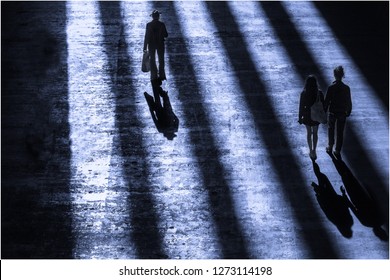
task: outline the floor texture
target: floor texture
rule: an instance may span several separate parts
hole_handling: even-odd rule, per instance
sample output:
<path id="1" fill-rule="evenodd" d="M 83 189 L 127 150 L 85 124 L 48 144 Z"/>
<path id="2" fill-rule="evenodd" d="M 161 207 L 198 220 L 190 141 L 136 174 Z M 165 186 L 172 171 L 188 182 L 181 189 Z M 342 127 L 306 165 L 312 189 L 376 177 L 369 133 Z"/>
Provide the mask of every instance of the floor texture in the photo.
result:
<path id="1" fill-rule="evenodd" d="M 389 179 L 389 44 L 389 2 L 172 2 L 105 2 L 1 2 L 1 7 L 1 217 L 1 258 L 6 259 L 284 259 L 388 259 Z M 345 81 L 351 88 L 354 110 L 347 122 L 342 160 L 333 159 L 324 151 L 327 144 L 327 126 L 320 125 L 316 164 L 309 159 L 305 127 L 297 124 L 299 95 L 309 74 L 315 74 L 324 93 L 333 80 L 333 67 L 342 64 L 346 72 Z M 158 9 L 170 35 L 166 41 L 166 79 L 161 86 L 168 93 L 161 101 L 168 120 L 164 124 L 154 118 L 153 91 L 149 75 L 141 71 L 144 31 L 153 9 Z M 317 196 L 311 183 L 328 182 L 329 188 Z M 346 196 L 355 207 L 347 204 L 339 186 L 346 188 Z"/>

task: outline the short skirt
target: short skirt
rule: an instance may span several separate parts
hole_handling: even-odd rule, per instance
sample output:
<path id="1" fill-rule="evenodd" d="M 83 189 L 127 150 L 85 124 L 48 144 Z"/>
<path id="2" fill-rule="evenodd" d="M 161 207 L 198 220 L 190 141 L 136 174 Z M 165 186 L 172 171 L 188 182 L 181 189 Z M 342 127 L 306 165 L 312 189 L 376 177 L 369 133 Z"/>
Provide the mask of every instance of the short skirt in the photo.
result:
<path id="1" fill-rule="evenodd" d="M 310 126 L 318 126 L 320 123 L 316 121 L 313 121 L 311 118 L 311 111 L 309 110 L 305 110 L 303 113 L 301 121 L 304 124 Z"/>

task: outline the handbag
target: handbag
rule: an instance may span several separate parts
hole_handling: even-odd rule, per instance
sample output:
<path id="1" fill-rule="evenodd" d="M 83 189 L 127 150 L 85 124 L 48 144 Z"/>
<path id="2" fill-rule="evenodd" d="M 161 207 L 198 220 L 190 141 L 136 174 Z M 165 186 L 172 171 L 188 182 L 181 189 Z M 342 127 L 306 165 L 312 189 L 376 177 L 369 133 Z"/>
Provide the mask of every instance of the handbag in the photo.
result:
<path id="1" fill-rule="evenodd" d="M 150 56 L 148 51 L 144 51 L 142 59 L 142 72 L 149 72 L 150 70 Z"/>
<path id="2" fill-rule="evenodd" d="M 320 99 L 320 95 L 318 92 L 317 97 L 314 103 L 311 107 L 311 119 L 320 123 L 325 124 L 327 121 L 327 116 L 325 111 L 323 107 L 323 104 Z"/>

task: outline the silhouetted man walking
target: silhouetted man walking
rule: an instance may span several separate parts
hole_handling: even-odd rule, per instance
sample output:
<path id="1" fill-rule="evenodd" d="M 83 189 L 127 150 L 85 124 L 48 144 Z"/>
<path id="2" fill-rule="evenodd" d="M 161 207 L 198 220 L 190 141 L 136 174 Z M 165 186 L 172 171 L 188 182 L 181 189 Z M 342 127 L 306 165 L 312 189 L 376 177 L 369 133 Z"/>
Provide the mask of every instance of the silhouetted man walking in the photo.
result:
<path id="1" fill-rule="evenodd" d="M 336 141 L 336 146 L 333 154 L 337 157 L 341 156 L 340 152 L 343 144 L 344 130 L 346 122 L 346 118 L 351 115 L 352 107 L 351 95 L 349 86 L 343 83 L 342 80 L 344 76 L 344 70 L 342 66 L 339 66 L 334 69 L 334 73 L 335 81 L 328 88 L 325 99 L 325 110 L 329 112 L 328 121 L 328 146 L 326 149 L 326 153 L 332 153 L 333 148 L 335 141 L 335 129 L 337 134 Z"/>
<path id="2" fill-rule="evenodd" d="M 159 20 L 161 14 L 158 10 L 154 10 L 151 15 L 153 19 L 151 22 L 147 23 L 144 41 L 144 51 L 149 50 L 150 58 L 151 79 L 152 81 L 159 78 L 162 80 L 166 80 L 165 69 L 165 63 L 164 59 L 165 47 L 164 42 L 166 37 L 168 37 L 168 33 L 165 24 Z M 157 71 L 156 58 L 156 53 L 157 51 L 159 67 Z"/>

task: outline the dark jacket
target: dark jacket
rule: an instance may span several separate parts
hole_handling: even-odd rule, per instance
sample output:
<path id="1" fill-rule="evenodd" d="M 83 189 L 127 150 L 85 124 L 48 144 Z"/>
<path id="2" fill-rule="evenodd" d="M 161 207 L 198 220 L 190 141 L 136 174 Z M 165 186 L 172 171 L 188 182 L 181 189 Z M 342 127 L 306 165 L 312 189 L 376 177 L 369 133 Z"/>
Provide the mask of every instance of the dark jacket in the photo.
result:
<path id="1" fill-rule="evenodd" d="M 352 103 L 350 90 L 349 86 L 345 84 L 341 81 L 335 81 L 332 85 L 328 87 L 325 99 L 325 111 L 329 111 L 329 113 L 340 114 L 344 114 L 348 117 L 351 113 L 352 109 Z"/>
<path id="2" fill-rule="evenodd" d="M 168 38 L 168 33 L 165 24 L 157 19 L 154 19 L 154 20 L 148 23 L 147 22 L 144 43 L 144 50 L 146 50 L 148 46 L 150 50 L 151 49 L 155 49 L 162 48 L 164 47 L 164 41 L 167 36 Z"/>

